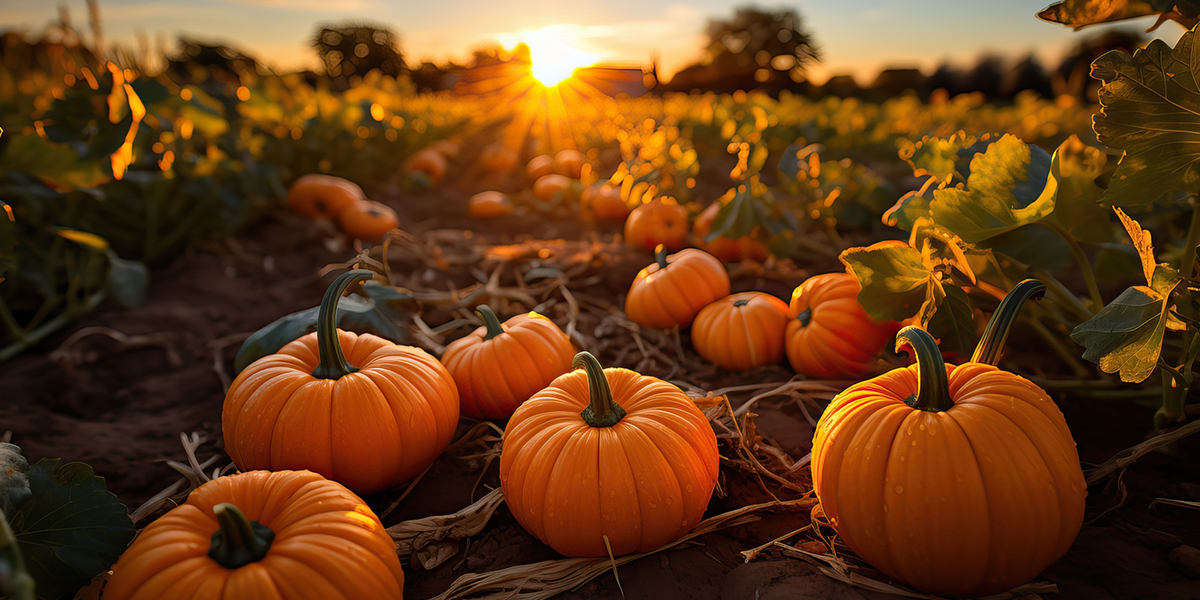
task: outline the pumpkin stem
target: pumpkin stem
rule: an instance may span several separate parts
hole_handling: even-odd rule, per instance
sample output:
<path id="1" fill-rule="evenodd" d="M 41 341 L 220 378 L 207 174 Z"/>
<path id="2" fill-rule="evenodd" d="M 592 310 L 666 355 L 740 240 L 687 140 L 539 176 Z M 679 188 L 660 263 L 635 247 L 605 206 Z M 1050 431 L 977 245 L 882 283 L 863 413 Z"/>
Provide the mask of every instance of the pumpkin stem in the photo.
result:
<path id="1" fill-rule="evenodd" d="M 220 503 L 213 507 L 220 528 L 213 534 L 208 556 L 226 569 L 237 569 L 249 564 L 264 559 L 276 535 L 271 529 L 255 521 L 250 521 L 235 505 L 228 503 Z"/>
<path id="2" fill-rule="evenodd" d="M 358 269 L 346 272 L 336 278 L 327 290 L 320 305 L 317 324 L 319 363 L 312 373 L 313 377 L 320 379 L 338 379 L 342 376 L 357 372 L 357 368 L 349 364 L 344 355 L 339 339 L 337 325 L 337 304 L 347 288 L 353 283 L 369 279 L 373 276 L 371 271 Z"/>
<path id="3" fill-rule="evenodd" d="M 610 386 L 603 368 L 593 355 L 585 351 L 577 354 L 574 358 L 572 365 L 572 370 L 584 369 L 589 386 L 589 406 L 580 413 L 583 419 L 590 427 L 610 427 L 615 425 L 625 416 L 626 412 L 613 398 Z"/>
<path id="4" fill-rule="evenodd" d="M 486 328 L 486 333 L 483 339 L 485 341 L 490 340 L 503 333 L 504 331 L 498 318 L 488 305 L 484 304 L 477 307 L 475 311 L 478 316 L 482 319 Z"/>
<path id="5" fill-rule="evenodd" d="M 1047 288 L 1041 281 L 1034 279 L 1026 279 L 1015 286 L 1003 299 L 989 320 L 979 343 L 974 351 L 971 362 L 995 365 L 998 361 L 1011 328 L 1025 302 L 1031 298 L 1040 298 L 1044 296 Z"/>
<path id="6" fill-rule="evenodd" d="M 809 325 L 811 321 L 812 317 L 812 308 L 810 307 L 802 311 L 797 315 L 796 319 L 799 320 L 802 326 L 805 327 Z"/>
<path id="7" fill-rule="evenodd" d="M 734 307 L 741 307 L 747 305 L 750 301 L 747 299 L 742 299 L 736 300 L 733 304 Z"/>
<path id="8" fill-rule="evenodd" d="M 667 252 L 663 244 L 658 244 L 655 249 L 655 259 L 660 269 L 664 269 L 668 267 L 667 256 Z"/>
<path id="9" fill-rule="evenodd" d="M 896 352 L 901 351 L 906 346 L 910 347 L 912 353 L 918 364 L 918 392 L 905 400 L 906 404 L 916 409 L 934 412 L 946 411 L 953 407 L 954 403 L 950 397 L 946 366 L 935 340 L 924 330 L 916 326 L 907 326 L 897 334 Z"/>

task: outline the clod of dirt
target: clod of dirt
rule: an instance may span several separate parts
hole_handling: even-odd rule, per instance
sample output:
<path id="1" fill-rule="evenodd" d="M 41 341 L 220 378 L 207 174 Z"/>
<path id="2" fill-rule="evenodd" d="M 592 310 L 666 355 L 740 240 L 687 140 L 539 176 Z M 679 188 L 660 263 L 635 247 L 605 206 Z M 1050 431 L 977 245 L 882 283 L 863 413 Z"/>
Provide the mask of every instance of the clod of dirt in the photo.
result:
<path id="1" fill-rule="evenodd" d="M 1185 545 L 1181 545 L 1170 552 L 1168 559 L 1174 568 L 1181 573 L 1191 578 L 1200 578 L 1200 550 L 1192 546 Z"/>

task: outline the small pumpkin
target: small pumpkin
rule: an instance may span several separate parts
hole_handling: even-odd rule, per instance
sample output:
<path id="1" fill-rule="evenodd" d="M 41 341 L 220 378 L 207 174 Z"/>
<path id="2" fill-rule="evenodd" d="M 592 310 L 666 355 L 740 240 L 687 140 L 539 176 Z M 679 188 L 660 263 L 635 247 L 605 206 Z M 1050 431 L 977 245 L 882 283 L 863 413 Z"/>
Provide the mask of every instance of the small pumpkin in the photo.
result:
<path id="1" fill-rule="evenodd" d="M 365 199 L 362 189 L 356 184 L 342 178 L 319 174 L 308 174 L 297 179 L 289 189 L 287 202 L 292 211 L 307 217 L 336 220 L 344 209 Z"/>
<path id="2" fill-rule="evenodd" d="M 557 169 L 553 157 L 546 155 L 539 155 L 532 158 L 526 165 L 526 175 L 528 181 L 534 182 L 547 175 L 556 173 Z"/>
<path id="3" fill-rule="evenodd" d="M 533 191 L 535 196 L 542 201 L 551 201 L 557 196 L 562 197 L 571 194 L 574 187 L 574 181 L 566 176 L 551 173 L 543 176 L 537 179 L 533 185 Z"/>
<path id="4" fill-rule="evenodd" d="M 430 150 L 442 155 L 449 161 L 457 157 L 461 150 L 460 144 L 454 141 L 447 139 L 442 139 L 434 142 L 427 147 Z"/>
<path id="5" fill-rule="evenodd" d="M 339 216 L 338 222 L 343 232 L 352 237 L 373 242 L 379 241 L 390 231 L 398 227 L 399 221 L 394 210 L 381 203 L 367 200 L 359 202 L 343 210 Z"/>
<path id="6" fill-rule="evenodd" d="M 772 295 L 760 292 L 744 292 L 727 296 L 706 306 L 696 315 L 691 332 L 693 345 L 699 354 L 707 360 L 727 369 L 744 370 L 779 362 L 784 356 L 783 332 L 786 326 L 788 307 L 786 303 Z"/>
<path id="7" fill-rule="evenodd" d="M 184 502 L 146 527 L 114 566 L 103 593 L 105 600 L 188 598 L 192 600 L 324 600 L 330 598 L 363 598 L 401 600 L 404 578 L 392 541 L 378 518 L 360 498 L 342 486 L 309 471 L 254 471 L 217 478 L 196 488 Z"/>
<path id="8" fill-rule="evenodd" d="M 360 335 L 336 329 L 336 303 L 351 283 L 371 278 L 371 271 L 355 270 L 340 275 L 327 290 L 319 310 L 317 330 L 283 347 L 279 352 L 257 360 L 241 372 L 227 391 L 222 416 L 225 448 L 240 470 L 305 469 L 315 471 L 364 495 L 403 484 L 426 468 L 448 445 L 457 425 L 459 413 L 458 389 L 443 365 L 422 349 L 396 344 L 371 334 Z"/>
<path id="9" fill-rule="evenodd" d="M 424 173 L 431 183 L 437 183 L 443 178 L 447 169 L 447 156 L 431 148 L 425 148 L 411 155 L 401 167 L 403 172 L 417 172 Z"/>
<path id="10" fill-rule="evenodd" d="M 468 202 L 468 215 L 474 217 L 487 218 L 510 215 L 514 213 L 514 205 L 507 195 L 497 191 L 486 191 L 473 195 Z"/>
<path id="11" fill-rule="evenodd" d="M 794 290 L 790 302 L 786 332 L 786 353 L 793 370 L 809 377 L 824 379 L 856 379 L 872 373 L 876 368 L 878 355 L 887 346 L 899 325 L 890 321 L 879 322 L 870 317 L 857 299 L 861 287 L 855 277 L 843 272 L 834 272 L 811 277 Z"/>
<path id="12" fill-rule="evenodd" d="M 652 250 L 661 244 L 671 251 L 679 250 L 686 240 L 688 231 L 688 215 L 686 209 L 669 196 L 638 205 L 629 215 L 625 223 L 624 234 L 626 242 L 635 247 Z"/>
<path id="13" fill-rule="evenodd" d="M 535 312 L 516 315 L 502 325 L 490 307 L 481 304 L 476 311 L 485 325 L 447 346 L 441 360 L 458 386 L 461 414 L 478 419 L 507 419 L 519 405 L 559 376 L 569 371 L 575 351 L 568 336 L 549 319 Z"/>
<path id="14" fill-rule="evenodd" d="M 712 229 L 712 225 L 721 207 L 720 202 L 714 202 L 696 218 L 693 224 L 693 233 L 698 247 L 703 249 L 724 262 L 735 262 L 746 260 L 764 261 L 770 256 L 770 252 L 764 244 L 751 236 L 746 236 L 734 239 L 723 237 L 718 237 L 711 241 L 705 241 Z"/>
<path id="15" fill-rule="evenodd" d="M 689 248 L 668 256 L 663 245 L 656 248 L 656 261 L 639 272 L 632 283 L 625 302 L 625 314 L 634 322 L 646 327 L 665 329 L 689 326 L 698 312 L 707 305 L 730 294 L 730 279 L 722 263 L 703 251 Z"/>
<path id="16" fill-rule="evenodd" d="M 617 221 L 626 219 L 629 213 L 628 206 L 621 197 L 621 189 L 607 184 L 589 186 L 583 190 L 580 196 L 580 210 L 583 217 L 589 220 L 610 220 Z"/>
<path id="17" fill-rule="evenodd" d="M 716 482 L 719 461 L 715 435 L 706 418 L 680 389 L 669 383 L 625 369 L 604 369 L 592 355 L 581 351 L 572 362 L 573 371 L 561 376 L 516 409 L 504 432 L 500 468 L 501 485 L 512 514 L 526 530 L 563 555 L 574 557 L 608 557 L 607 537 L 613 556 L 652 550 L 679 538 L 701 522 Z"/>
<path id="18" fill-rule="evenodd" d="M 577 179 L 581 176 L 582 168 L 585 161 L 584 155 L 577 150 L 571 149 L 566 149 L 557 153 L 554 158 L 554 162 L 559 172 L 569 177 Z"/>

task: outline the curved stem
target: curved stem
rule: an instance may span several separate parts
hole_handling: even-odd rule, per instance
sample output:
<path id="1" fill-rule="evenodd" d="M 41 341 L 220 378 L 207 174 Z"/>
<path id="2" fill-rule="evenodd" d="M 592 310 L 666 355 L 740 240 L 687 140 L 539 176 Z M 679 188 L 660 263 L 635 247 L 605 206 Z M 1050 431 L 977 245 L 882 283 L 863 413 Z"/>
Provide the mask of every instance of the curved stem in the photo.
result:
<path id="1" fill-rule="evenodd" d="M 1045 284 L 1035 279 L 1027 279 L 1014 286 L 1003 299 L 989 320 L 970 361 L 995 365 L 998 361 L 1012 326 L 1015 322 L 1023 305 L 1031 298 L 1043 298 L 1047 290 Z"/>
<path id="2" fill-rule="evenodd" d="M 660 269 L 664 269 L 668 267 L 667 254 L 664 244 L 658 244 L 655 249 L 655 259 Z"/>
<path id="3" fill-rule="evenodd" d="M 800 321 L 801 325 L 804 327 L 808 326 L 811 321 L 812 317 L 812 308 L 810 307 L 802 311 L 797 315 L 796 319 Z"/>
<path id="4" fill-rule="evenodd" d="M 342 376 L 357 372 L 357 368 L 349 364 L 344 355 L 339 339 L 337 325 L 337 304 L 347 288 L 353 283 L 369 279 L 373 276 L 371 271 L 359 269 L 346 272 L 335 279 L 326 292 L 320 306 L 317 324 L 319 363 L 312 373 L 313 377 L 320 379 L 338 379 Z"/>
<path id="5" fill-rule="evenodd" d="M 896 351 L 901 351 L 906 346 L 910 347 L 918 365 L 918 392 L 906 399 L 905 403 L 916 409 L 934 412 L 946 411 L 953 407 L 954 403 L 950 397 L 946 367 L 940 351 L 934 339 L 924 330 L 916 326 L 907 326 L 897 334 Z"/>
<path id="6" fill-rule="evenodd" d="M 1086 254 L 1074 237 L 1056 225 L 1044 220 L 1039 222 L 1051 229 L 1068 244 L 1079 266 L 1088 289 L 1092 304 L 1092 311 L 1097 312 L 1105 306 L 1092 268 Z"/>
<path id="7" fill-rule="evenodd" d="M 574 358 L 571 370 L 584 369 L 589 385 L 589 406 L 580 413 L 583 419 L 590 427 L 610 427 L 616 424 L 625 416 L 626 412 L 613 398 L 604 370 L 596 358 L 586 351 L 577 354 Z"/>
<path id="8" fill-rule="evenodd" d="M 748 299 L 743 298 L 743 299 L 736 300 L 733 304 L 734 307 L 741 307 L 745 306 L 749 304 L 750 300 Z"/>
<path id="9" fill-rule="evenodd" d="M 235 506 L 229 503 L 220 503 L 213 507 L 220 528 L 213 534 L 208 556 L 226 569 L 237 569 L 264 558 L 271 546 L 275 535 L 273 531 L 260 523 L 251 521 Z"/>
<path id="10" fill-rule="evenodd" d="M 477 307 L 475 311 L 478 316 L 482 319 L 486 328 L 486 332 L 483 341 L 490 340 L 505 332 L 500 322 L 495 314 L 488 305 L 484 304 Z"/>

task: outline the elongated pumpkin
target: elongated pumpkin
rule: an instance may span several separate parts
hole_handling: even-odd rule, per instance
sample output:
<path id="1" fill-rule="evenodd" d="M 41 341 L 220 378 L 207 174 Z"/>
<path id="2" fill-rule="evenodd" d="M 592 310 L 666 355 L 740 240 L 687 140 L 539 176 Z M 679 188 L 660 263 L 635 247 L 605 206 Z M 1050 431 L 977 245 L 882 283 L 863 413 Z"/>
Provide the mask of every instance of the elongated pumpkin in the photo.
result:
<path id="1" fill-rule="evenodd" d="M 115 565 L 103 593 L 104 600 L 305 600 L 362 599 L 401 600 L 405 580 L 392 541 L 378 518 L 360 498 L 342 486 L 309 471 L 254 471 L 217 478 L 193 490 L 187 501 L 146 527 Z"/>
<path id="2" fill-rule="evenodd" d="M 731 295 L 716 301 L 703 308 L 694 319 L 691 335 L 694 347 L 705 359 L 727 369 L 744 370 L 779 362 L 784 356 L 784 341 L 783 334 L 787 321 L 787 304 L 772 295 L 760 292 L 745 292 Z"/>
<path id="3" fill-rule="evenodd" d="M 843 272 L 812 276 L 794 290 L 789 307 L 789 319 L 786 330 L 786 354 L 793 369 L 797 372 L 813 378 L 828 379 L 856 379 L 875 372 L 879 353 L 885 348 L 899 326 L 893 322 L 877 322 L 869 316 L 856 297 L 862 289 L 853 276 Z"/>
<path id="4" fill-rule="evenodd" d="M 279 352 L 257 360 L 241 372 L 227 391 L 222 417 L 225 448 L 240 470 L 305 469 L 315 471 L 363 495 L 394 487 L 416 476 L 444 450 L 456 429 L 459 415 L 458 391 L 453 380 L 441 363 L 420 348 L 398 345 L 377 336 L 337 330 L 335 320 L 337 301 L 351 283 L 371 278 L 370 271 L 356 270 L 341 274 L 328 289 L 320 307 L 317 330 L 283 347 Z"/>
<path id="5" fill-rule="evenodd" d="M 501 486 L 511 511 L 522 527 L 560 553 L 572 557 L 608 556 L 607 537 L 613 556 L 649 551 L 679 538 L 697 525 L 707 507 L 719 472 L 715 433 L 705 417 L 679 388 L 666 382 L 625 369 L 604 369 L 593 356 L 583 351 L 574 358 L 573 372 L 561 376 L 518 408 L 505 429 L 500 468 Z"/>
<path id="6" fill-rule="evenodd" d="M 485 325 L 447 346 L 441 360 L 456 382 L 459 393 L 461 414 L 478 419 L 507 419 L 519 405 L 559 376 L 569 371 L 575 351 L 568 336 L 549 319 L 535 312 L 516 315 L 502 325 L 490 307 L 481 304 L 476 311 Z"/>
<path id="7" fill-rule="evenodd" d="M 694 249 L 686 249 L 668 256 L 664 247 L 660 245 L 656 250 L 656 261 L 639 272 L 631 285 L 625 304 L 626 315 L 641 326 L 665 329 L 689 326 L 699 310 L 730 293 L 730 278 L 721 262 L 703 251 Z"/>

